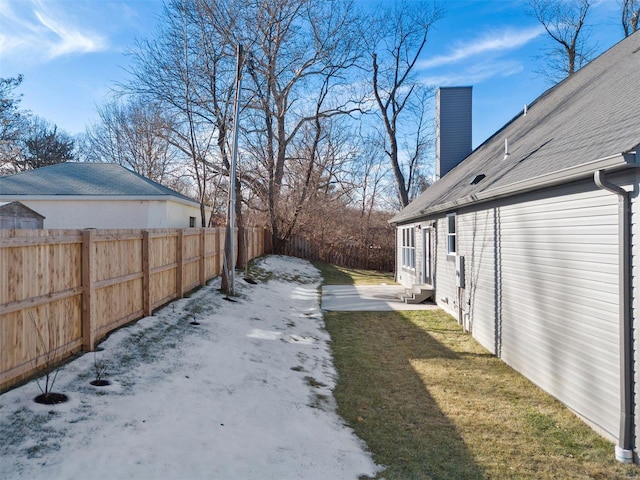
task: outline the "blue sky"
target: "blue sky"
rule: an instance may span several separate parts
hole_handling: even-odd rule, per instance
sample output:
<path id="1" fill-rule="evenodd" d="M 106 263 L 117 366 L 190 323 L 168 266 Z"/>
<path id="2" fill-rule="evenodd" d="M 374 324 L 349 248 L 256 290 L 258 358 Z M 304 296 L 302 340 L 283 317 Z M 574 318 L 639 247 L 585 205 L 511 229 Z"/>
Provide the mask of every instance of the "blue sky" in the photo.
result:
<path id="1" fill-rule="evenodd" d="M 0 77 L 4 78 L 24 74 L 24 82 L 17 92 L 22 94 L 22 107 L 54 123 L 71 134 L 83 132 L 88 124 L 96 120 L 96 105 L 100 105 L 115 82 L 125 80 L 128 58 L 125 53 L 132 47 L 135 39 L 152 36 L 157 15 L 162 11 L 162 0 L 0 0 Z M 544 60 L 542 56 L 549 41 L 536 21 L 525 15 L 523 0 L 450 0 L 442 2 L 446 9 L 446 16 L 434 26 L 419 66 L 419 76 L 434 86 L 473 85 L 474 147 L 503 125 L 551 85 L 536 72 Z M 596 52 L 600 53 L 622 39 L 617 0 L 599 0 L 593 7 L 586 22 L 591 26 L 590 39 L 597 45 Z M 378 1 L 359 0 L 363 3 L 378 4 Z"/>

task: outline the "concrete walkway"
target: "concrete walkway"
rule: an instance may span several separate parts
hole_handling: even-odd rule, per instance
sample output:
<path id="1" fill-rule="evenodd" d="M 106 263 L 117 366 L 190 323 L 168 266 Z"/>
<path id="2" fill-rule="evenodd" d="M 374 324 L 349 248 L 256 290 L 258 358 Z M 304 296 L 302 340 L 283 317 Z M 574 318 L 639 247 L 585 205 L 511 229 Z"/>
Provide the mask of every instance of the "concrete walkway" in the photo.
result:
<path id="1" fill-rule="evenodd" d="M 400 295 L 404 293 L 405 287 L 398 285 L 376 285 L 372 286 L 366 285 L 328 285 L 322 287 L 322 292 L 321 309 L 328 311 L 383 311 L 406 310 L 431 310 L 439 308 L 434 304 L 430 302 L 414 305 L 410 304 L 406 304 L 400 299 Z"/>

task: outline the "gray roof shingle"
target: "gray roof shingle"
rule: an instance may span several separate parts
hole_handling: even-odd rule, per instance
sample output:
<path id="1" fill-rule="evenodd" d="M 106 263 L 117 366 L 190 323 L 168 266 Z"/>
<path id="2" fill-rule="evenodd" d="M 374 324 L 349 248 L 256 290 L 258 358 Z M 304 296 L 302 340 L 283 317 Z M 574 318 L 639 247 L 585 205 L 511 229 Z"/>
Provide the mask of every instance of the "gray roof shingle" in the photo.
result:
<path id="1" fill-rule="evenodd" d="M 0 195 L 42 195 L 83 196 L 171 196 L 194 203 L 193 199 L 151 180 L 118 164 L 112 163 L 75 163 L 67 162 L 7 176 L 0 177 Z"/>
<path id="2" fill-rule="evenodd" d="M 518 194 L 518 185 L 527 182 L 532 186 L 539 177 L 539 187 L 544 186 L 544 179 L 552 176 L 569 178 L 572 171 L 594 162 L 632 151 L 640 142 L 640 31 L 614 46 L 570 77 L 545 92 L 528 107 L 526 116 L 521 112 L 475 150 L 455 168 L 427 189 L 409 205 L 390 220 L 394 223 L 401 223 L 434 213 L 495 198 L 507 192 Z M 504 160 L 504 139 L 508 139 L 510 155 Z M 478 174 L 485 174 L 485 178 L 476 184 L 469 183 Z"/>

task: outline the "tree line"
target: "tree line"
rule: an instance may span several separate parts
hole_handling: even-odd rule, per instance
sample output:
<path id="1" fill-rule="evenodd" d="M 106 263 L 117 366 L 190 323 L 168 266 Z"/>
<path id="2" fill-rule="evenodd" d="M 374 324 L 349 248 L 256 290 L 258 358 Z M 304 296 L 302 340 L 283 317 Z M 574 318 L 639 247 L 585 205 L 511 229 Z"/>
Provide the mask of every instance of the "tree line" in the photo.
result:
<path id="1" fill-rule="evenodd" d="M 446 13 L 438 3 L 398 0 L 364 12 L 346 0 L 166 0 L 154 38 L 139 40 L 130 53 L 129 81 L 115 86 L 113 98 L 98 108 L 99 120 L 75 140 L 49 123 L 21 110 L 14 91 L 23 78 L 0 79 L 0 173 L 4 174 L 69 160 L 118 162 L 147 177 L 199 199 L 202 225 L 221 224 L 227 211 L 230 189 L 236 193 L 236 220 L 241 233 L 246 223 L 265 223 L 270 227 L 276 252 L 293 234 L 321 238 L 331 237 L 325 226 L 341 224 L 340 235 L 345 241 L 367 245 L 392 240 L 384 213 L 405 206 L 429 185 L 434 127 L 430 116 L 433 88 L 423 84 L 416 72 L 417 59 L 424 56 L 430 30 Z M 589 46 L 585 34 L 585 19 L 594 0 L 527 0 L 528 13 L 543 25 L 549 37 L 547 72 L 555 81 L 572 74 L 589 59 Z M 624 35 L 628 35 L 638 29 L 640 0 L 619 0 Z M 229 185 L 235 98 L 239 99 L 238 132 L 238 173 L 235 185 Z M 244 46 L 240 66 L 242 88 L 236 92 L 237 45 Z M 210 216 L 205 215 L 207 205 L 213 209 Z"/>

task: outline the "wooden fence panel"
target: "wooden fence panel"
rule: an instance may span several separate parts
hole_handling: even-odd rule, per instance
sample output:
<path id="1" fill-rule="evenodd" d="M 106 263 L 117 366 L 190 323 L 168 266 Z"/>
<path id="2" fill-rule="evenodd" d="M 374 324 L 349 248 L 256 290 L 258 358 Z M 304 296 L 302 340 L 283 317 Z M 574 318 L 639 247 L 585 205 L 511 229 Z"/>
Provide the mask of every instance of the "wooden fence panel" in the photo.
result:
<path id="1" fill-rule="evenodd" d="M 395 269 L 395 247 L 383 246 L 383 247 L 347 245 L 337 243 L 323 244 L 298 236 L 292 236 L 284 246 L 284 254 L 306 259 L 353 268 L 391 272 Z"/>
<path id="2" fill-rule="evenodd" d="M 212 229 L 210 228 L 205 230 L 205 278 L 209 279 L 220 275 L 221 271 L 219 263 L 219 251 L 221 247 L 219 240 L 219 229 Z"/>
<path id="3" fill-rule="evenodd" d="M 220 274 L 223 264 L 224 228 L 207 229 L 103 230 L 0 230 L 0 392 L 42 369 L 45 350 L 54 350 L 58 361 L 81 349 L 92 350 L 99 340 L 118 327 L 138 318 Z M 262 228 L 248 231 L 250 259 L 264 253 L 264 233 Z"/>
<path id="4" fill-rule="evenodd" d="M 55 352 L 56 358 L 62 358 L 70 352 L 78 350 L 82 345 L 81 310 L 82 279 L 81 274 L 81 236 L 79 231 L 63 231 L 57 236 L 48 231 L 48 237 L 25 235 L 24 231 L 2 231 L 0 254 L 0 340 L 0 387 L 10 381 L 16 382 L 30 375 L 33 370 L 42 366 L 45 346 Z"/>
<path id="5" fill-rule="evenodd" d="M 170 231 L 161 234 L 157 232 L 150 236 L 149 257 L 150 279 L 150 302 L 152 310 L 168 302 L 177 297 L 177 280 L 176 282 L 178 263 L 177 265 L 178 256 L 177 252 L 178 244 L 178 234 L 174 231 Z"/>
<path id="6" fill-rule="evenodd" d="M 183 279 L 184 291 L 188 291 L 200 285 L 200 267 L 199 262 L 201 257 L 200 244 L 200 237 L 199 232 L 192 232 L 186 229 L 183 233 Z"/>
<path id="7" fill-rule="evenodd" d="M 91 304 L 91 318 L 94 319 L 91 326 L 95 333 L 94 337 L 97 341 L 109 332 L 122 325 L 141 316 L 144 309 L 143 284 L 143 252 L 142 243 L 143 237 L 141 232 L 133 233 L 105 232 L 107 233 L 94 235 L 92 253 L 92 265 L 91 270 L 95 273 L 92 279 L 94 295 Z"/>

